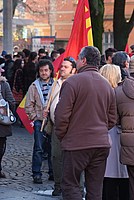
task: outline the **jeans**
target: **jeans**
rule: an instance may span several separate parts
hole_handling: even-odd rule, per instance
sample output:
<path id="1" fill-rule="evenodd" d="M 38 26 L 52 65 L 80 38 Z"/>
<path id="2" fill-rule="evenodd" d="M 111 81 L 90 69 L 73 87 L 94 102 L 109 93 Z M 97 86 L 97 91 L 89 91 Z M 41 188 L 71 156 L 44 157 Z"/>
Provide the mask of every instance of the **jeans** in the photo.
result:
<path id="1" fill-rule="evenodd" d="M 42 121 L 38 120 L 37 119 L 34 123 L 34 145 L 33 150 L 32 165 L 32 169 L 33 177 L 37 176 L 39 176 L 37 175 L 42 176 L 41 169 L 43 157 L 45 140 L 47 140 L 49 144 L 48 161 L 49 173 L 49 175 L 51 171 L 52 172 L 51 154 L 51 147 L 50 138 L 49 140 L 46 136 L 46 134 L 43 130 L 42 132 L 40 131 L 42 123 Z"/>

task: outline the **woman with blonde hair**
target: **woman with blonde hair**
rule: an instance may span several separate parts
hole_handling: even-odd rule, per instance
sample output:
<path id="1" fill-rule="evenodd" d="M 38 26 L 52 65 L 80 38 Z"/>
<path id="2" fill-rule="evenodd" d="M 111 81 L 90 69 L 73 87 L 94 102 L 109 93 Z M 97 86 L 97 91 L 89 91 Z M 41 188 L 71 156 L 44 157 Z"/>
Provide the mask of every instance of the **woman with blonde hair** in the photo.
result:
<path id="1" fill-rule="evenodd" d="M 112 64 L 108 64 L 104 65 L 102 68 L 101 66 L 100 73 L 100 74 L 106 78 L 109 82 L 113 88 L 116 88 L 119 82 L 121 82 L 121 76 L 120 67 L 116 65 Z"/>
<path id="2" fill-rule="evenodd" d="M 118 127 L 116 126 L 109 130 L 109 138 L 111 141 L 111 147 L 109 155 L 107 161 L 106 169 L 104 178 L 103 189 L 103 200 L 128 200 L 129 198 L 129 187 L 127 170 L 126 166 L 121 164 L 120 161 L 120 146 L 121 148 L 120 141 L 120 131 Z M 112 64 L 105 64 L 100 70 L 101 75 L 105 77 L 109 82 L 113 89 L 117 87 L 119 82 L 121 82 L 121 74 L 120 67 L 116 65 Z"/>

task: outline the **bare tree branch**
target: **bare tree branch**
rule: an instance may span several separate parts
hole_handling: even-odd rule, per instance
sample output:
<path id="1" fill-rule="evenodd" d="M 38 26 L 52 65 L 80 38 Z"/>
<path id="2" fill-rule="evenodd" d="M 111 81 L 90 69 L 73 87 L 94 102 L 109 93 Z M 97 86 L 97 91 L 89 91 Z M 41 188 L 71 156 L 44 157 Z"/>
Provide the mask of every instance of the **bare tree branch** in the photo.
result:
<path id="1" fill-rule="evenodd" d="M 13 15 L 14 17 L 15 10 L 18 4 L 19 0 L 12 0 L 13 2 Z"/>
<path id="2" fill-rule="evenodd" d="M 45 11 L 40 11 L 32 9 L 29 5 L 23 2 L 23 4 L 22 2 L 23 6 L 28 8 L 30 12 L 34 13 L 32 14 L 38 14 L 43 15 L 47 14 L 44 12 L 46 12 L 46 8 Z"/>

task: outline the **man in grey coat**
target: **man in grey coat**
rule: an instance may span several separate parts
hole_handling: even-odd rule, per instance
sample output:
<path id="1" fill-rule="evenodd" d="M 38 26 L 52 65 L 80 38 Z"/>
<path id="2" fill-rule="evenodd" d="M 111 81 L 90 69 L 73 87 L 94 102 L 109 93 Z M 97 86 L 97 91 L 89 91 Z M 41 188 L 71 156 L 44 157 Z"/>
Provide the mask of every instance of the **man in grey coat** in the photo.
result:
<path id="1" fill-rule="evenodd" d="M 80 189 L 80 176 L 83 171 L 85 172 L 86 192 L 86 200 L 102 200 L 102 187 L 107 157 L 109 153 L 110 146 L 108 136 L 108 130 L 114 126 L 116 122 L 116 110 L 115 95 L 113 90 L 107 80 L 102 77 L 98 72 L 98 67 L 100 63 L 100 53 L 98 49 L 90 46 L 85 46 L 81 51 L 78 57 L 77 66 L 78 74 L 75 75 L 67 79 L 63 84 L 61 89 L 60 98 L 59 102 L 56 108 L 55 117 L 55 130 L 57 136 L 61 142 L 61 146 L 64 153 L 63 158 L 63 169 L 62 188 L 63 200 L 71 200 L 69 199 L 77 200 L 82 200 L 82 195 Z"/>
<path id="2" fill-rule="evenodd" d="M 45 130 L 41 131 L 41 129 L 43 118 L 44 109 L 45 109 L 48 96 L 48 93 L 52 86 L 53 82 L 53 71 L 54 71 L 52 63 L 49 60 L 45 59 L 41 59 L 38 63 L 37 70 L 37 74 L 38 78 L 32 83 L 28 90 L 28 92 L 26 98 L 25 110 L 30 120 L 34 121 L 34 143 L 32 160 L 32 164 L 33 182 L 36 184 L 42 184 L 42 172 L 41 170 L 43 158 L 44 149 L 44 145 L 46 138 L 46 134 Z M 52 176 L 53 174 L 52 170 L 51 157 L 51 151 L 49 151 L 48 154 L 49 177 L 49 180 L 53 178 Z M 50 138 L 48 135 L 49 146 L 50 148 Z M 48 149 L 51 150 L 51 149 L 52 148 Z"/>

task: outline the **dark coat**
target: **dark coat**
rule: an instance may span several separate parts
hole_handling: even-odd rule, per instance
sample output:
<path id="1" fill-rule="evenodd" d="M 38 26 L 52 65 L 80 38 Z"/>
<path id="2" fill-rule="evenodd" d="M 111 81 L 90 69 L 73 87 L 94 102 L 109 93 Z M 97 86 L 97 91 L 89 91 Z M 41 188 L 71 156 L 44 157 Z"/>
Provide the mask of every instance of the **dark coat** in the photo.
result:
<path id="1" fill-rule="evenodd" d="M 5 62 L 4 71 L 5 69 L 5 74 L 4 72 L 6 79 L 7 79 L 9 84 L 12 90 L 13 82 L 13 77 L 14 71 L 13 64 L 14 66 L 14 61 L 10 60 L 8 60 Z"/>
<path id="2" fill-rule="evenodd" d="M 56 136 L 61 140 L 62 149 L 67 150 L 78 150 L 82 149 L 110 147 L 108 136 L 108 129 L 112 128 L 116 123 L 116 108 L 115 95 L 113 90 L 108 81 L 101 76 L 98 72 L 96 68 L 87 65 L 87 66 L 81 68 L 78 74 L 72 76 L 65 81 L 62 86 L 61 90 L 60 99 L 58 104 L 56 108 L 55 116 Z"/>
<path id="3" fill-rule="evenodd" d="M 26 63 L 23 69 L 23 73 L 24 87 L 24 94 L 26 94 L 28 90 L 30 85 L 35 81 L 36 77 L 36 68 L 35 63 L 31 62 L 27 62 L 29 63 Z"/>
<path id="4" fill-rule="evenodd" d="M 119 117 L 119 123 L 121 126 L 122 131 L 121 138 L 121 162 L 124 164 L 129 165 L 133 165 L 134 167 L 134 78 L 130 77 L 128 78 L 127 78 L 121 83 L 119 85 L 115 90 L 116 92 L 117 105 Z"/>
<path id="5" fill-rule="evenodd" d="M 0 82 L 2 95 L 6 102 L 7 101 L 8 101 L 10 108 L 13 112 L 14 109 L 14 99 L 9 85 L 8 82 L 7 83 L 5 77 L 0 76 Z M 0 137 L 2 137 L 11 136 L 12 134 L 12 132 L 11 125 L 4 125 L 0 124 Z"/>

